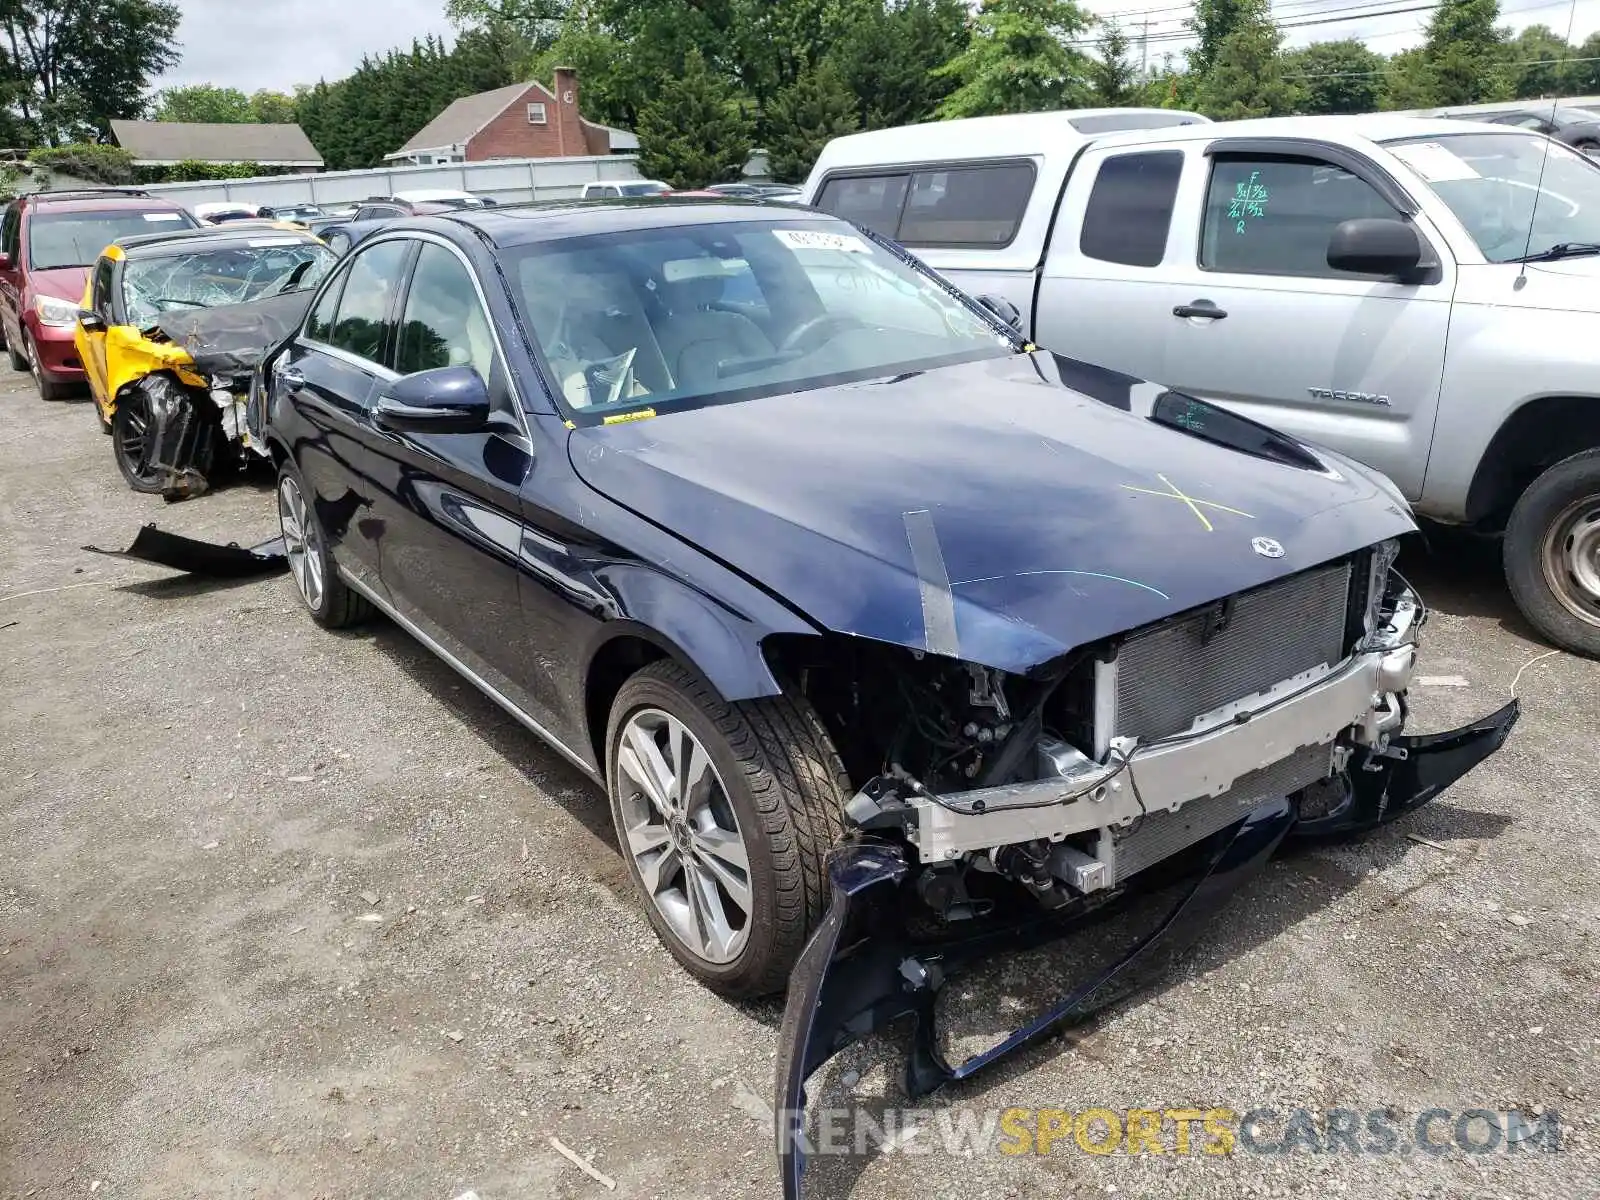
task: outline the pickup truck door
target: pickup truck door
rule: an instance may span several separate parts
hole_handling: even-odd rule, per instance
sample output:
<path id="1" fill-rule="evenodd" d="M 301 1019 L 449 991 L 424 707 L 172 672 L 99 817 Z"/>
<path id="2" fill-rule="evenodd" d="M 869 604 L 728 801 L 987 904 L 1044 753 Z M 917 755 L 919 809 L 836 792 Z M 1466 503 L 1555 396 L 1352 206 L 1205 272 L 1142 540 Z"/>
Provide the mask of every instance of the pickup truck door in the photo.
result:
<path id="1" fill-rule="evenodd" d="M 1189 143 L 1159 287 L 1148 288 L 1151 319 L 1165 323 L 1158 379 L 1171 387 L 1213 400 L 1304 440 L 1329 446 L 1385 473 L 1413 500 L 1421 496 L 1440 389 L 1455 281 L 1455 264 L 1444 239 L 1385 168 L 1349 148 L 1310 138 L 1220 138 Z M 1338 271 L 1326 265 L 1329 235 L 1344 220 L 1377 217 L 1411 221 L 1425 244 L 1424 271 L 1409 283 Z"/>

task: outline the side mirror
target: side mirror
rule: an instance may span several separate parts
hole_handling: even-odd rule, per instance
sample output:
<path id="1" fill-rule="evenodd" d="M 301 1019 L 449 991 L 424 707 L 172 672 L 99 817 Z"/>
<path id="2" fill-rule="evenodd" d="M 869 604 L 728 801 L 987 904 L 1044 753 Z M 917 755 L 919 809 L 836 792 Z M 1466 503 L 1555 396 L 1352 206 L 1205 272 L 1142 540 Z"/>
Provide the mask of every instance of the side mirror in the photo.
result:
<path id="1" fill-rule="evenodd" d="M 1003 297 L 991 294 L 977 296 L 977 302 L 1008 326 L 1021 330 L 1021 315 L 1019 309 L 1011 302 Z"/>
<path id="2" fill-rule="evenodd" d="M 105 322 L 97 312 L 88 308 L 79 308 L 77 315 L 79 324 L 87 331 L 96 332 L 103 332 L 106 328 Z"/>
<path id="3" fill-rule="evenodd" d="M 1328 265 L 1334 269 L 1356 273 L 1404 278 L 1414 274 L 1421 263 L 1423 248 L 1416 230 L 1407 222 L 1390 218 L 1368 218 L 1344 221 L 1331 234 L 1326 256 Z"/>
<path id="4" fill-rule="evenodd" d="M 481 431 L 489 426 L 492 408 L 487 384 L 472 366 L 452 365 L 417 372 L 395 381 L 378 398 L 374 411 L 375 423 L 382 428 L 398 432 L 464 433 Z"/>

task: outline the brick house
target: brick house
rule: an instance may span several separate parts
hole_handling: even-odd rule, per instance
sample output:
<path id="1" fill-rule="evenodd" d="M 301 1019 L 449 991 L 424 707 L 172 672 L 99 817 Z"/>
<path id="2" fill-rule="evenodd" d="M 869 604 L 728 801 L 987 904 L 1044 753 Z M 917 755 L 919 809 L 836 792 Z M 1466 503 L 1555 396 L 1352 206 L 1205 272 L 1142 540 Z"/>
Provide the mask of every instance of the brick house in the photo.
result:
<path id="1" fill-rule="evenodd" d="M 637 139 L 630 133 L 589 121 L 580 116 L 577 74 L 570 68 L 555 68 L 552 88 L 533 80 L 457 99 L 396 151 L 385 156 L 386 162 L 407 161 L 423 165 L 484 161 L 501 158 L 532 158 L 598 156 L 637 150 Z"/>

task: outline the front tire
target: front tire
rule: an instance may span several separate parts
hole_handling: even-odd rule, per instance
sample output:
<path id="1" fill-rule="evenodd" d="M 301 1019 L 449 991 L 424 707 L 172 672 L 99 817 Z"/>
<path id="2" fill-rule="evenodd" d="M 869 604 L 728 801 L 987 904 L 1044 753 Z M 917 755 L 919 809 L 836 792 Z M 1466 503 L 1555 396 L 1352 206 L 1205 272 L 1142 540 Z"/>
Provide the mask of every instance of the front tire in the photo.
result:
<path id="1" fill-rule="evenodd" d="M 26 334 L 26 356 L 24 365 L 31 373 L 41 398 L 47 401 L 57 401 L 67 398 L 74 390 L 73 385 L 54 381 L 47 376 L 41 364 L 36 343 L 31 334 Z"/>
<path id="2" fill-rule="evenodd" d="M 113 454 L 119 469 L 132 490 L 145 494 L 160 494 L 163 485 L 162 473 L 151 465 L 151 441 L 153 437 L 153 424 L 148 399 L 135 387 L 124 394 L 113 417 L 111 428 Z"/>
<path id="3" fill-rule="evenodd" d="M 825 855 L 841 836 L 848 781 L 831 739 L 809 704 L 783 696 L 729 704 L 693 672 L 665 659 L 644 667 L 622 686 L 612 706 L 608 724 L 606 768 L 613 817 L 625 863 L 656 934 L 684 967 L 712 990 L 734 999 L 779 992 L 829 902 Z"/>
<path id="4" fill-rule="evenodd" d="M 314 505 L 292 461 L 286 459 L 279 470 L 277 493 L 280 522 L 291 573 L 297 592 L 314 620 L 324 628 L 339 629 L 360 623 L 372 615 L 374 609 L 368 600 L 348 587 L 335 569 Z"/>
<path id="5" fill-rule="evenodd" d="M 1577 454 L 1544 471 L 1523 493 L 1514 508 L 1503 540 L 1504 571 L 1518 608 L 1540 634 L 1561 648 L 1591 657 L 1600 657 L 1600 448 Z"/>

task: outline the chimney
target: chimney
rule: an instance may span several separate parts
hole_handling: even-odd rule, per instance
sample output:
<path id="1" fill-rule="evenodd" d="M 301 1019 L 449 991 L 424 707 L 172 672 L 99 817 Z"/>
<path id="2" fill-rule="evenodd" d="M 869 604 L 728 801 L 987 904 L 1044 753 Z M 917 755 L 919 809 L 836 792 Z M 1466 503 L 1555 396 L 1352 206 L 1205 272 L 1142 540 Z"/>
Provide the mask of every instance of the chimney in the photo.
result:
<path id="1" fill-rule="evenodd" d="M 570 67 L 555 67 L 553 74 L 553 88 L 556 98 L 556 111 L 555 116 L 558 138 L 558 153 L 563 156 L 575 156 L 587 154 L 587 149 L 579 114 L 579 90 L 576 70 Z"/>

